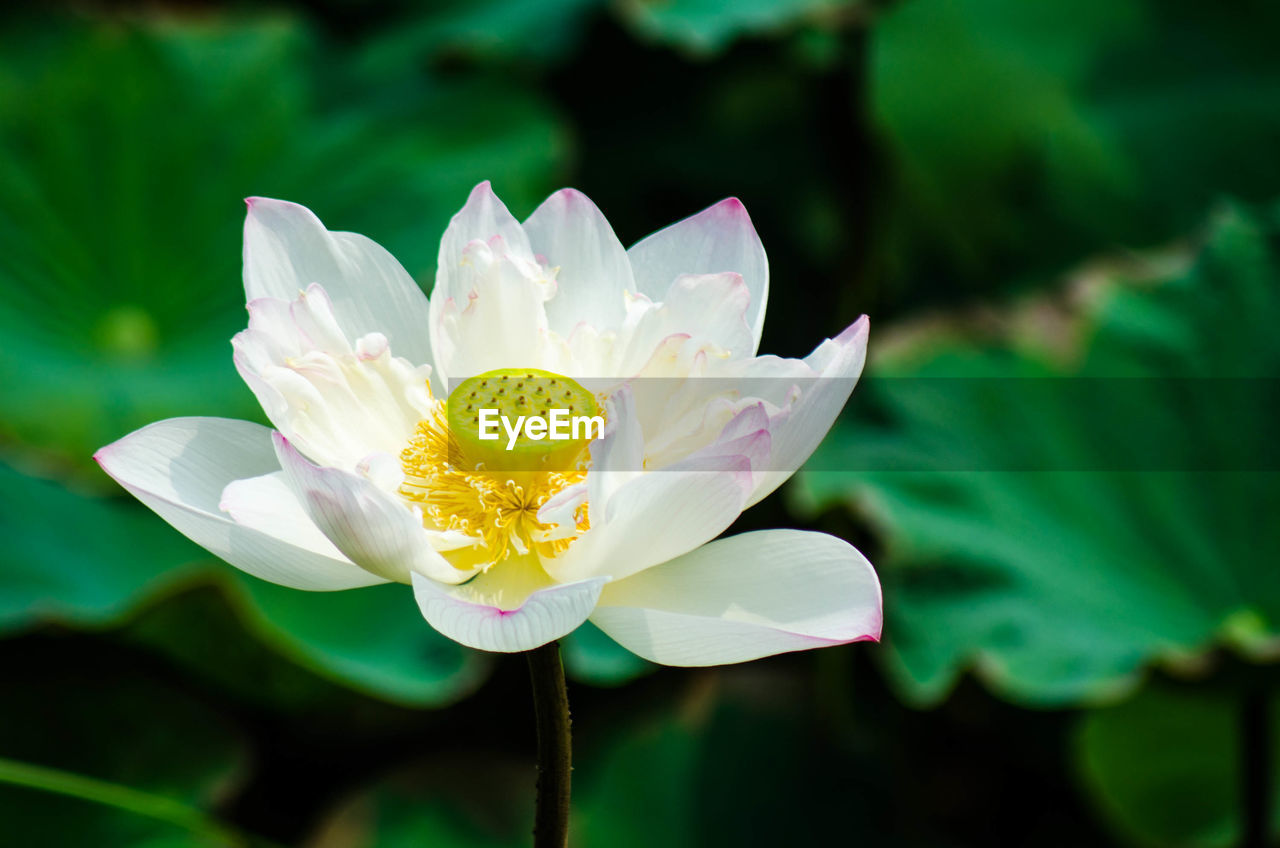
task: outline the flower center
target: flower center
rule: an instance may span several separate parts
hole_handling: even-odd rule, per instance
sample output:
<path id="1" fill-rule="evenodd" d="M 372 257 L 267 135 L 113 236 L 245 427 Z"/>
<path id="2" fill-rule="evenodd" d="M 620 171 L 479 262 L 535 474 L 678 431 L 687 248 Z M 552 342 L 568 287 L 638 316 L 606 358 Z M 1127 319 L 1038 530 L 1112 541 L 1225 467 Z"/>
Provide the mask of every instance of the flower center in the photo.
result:
<path id="1" fill-rule="evenodd" d="M 400 487 L 401 495 L 422 507 L 424 527 L 460 534 L 459 544 L 442 553 L 459 567 L 489 566 L 514 554 L 537 553 L 551 557 L 567 548 L 588 526 L 585 497 L 572 511 L 567 525 L 541 522 L 537 513 L 557 493 L 584 480 L 589 462 L 588 445 L 603 433 L 603 413 L 595 396 L 569 377 L 535 369 L 500 369 L 465 379 L 421 422 L 400 457 L 406 481 Z"/>

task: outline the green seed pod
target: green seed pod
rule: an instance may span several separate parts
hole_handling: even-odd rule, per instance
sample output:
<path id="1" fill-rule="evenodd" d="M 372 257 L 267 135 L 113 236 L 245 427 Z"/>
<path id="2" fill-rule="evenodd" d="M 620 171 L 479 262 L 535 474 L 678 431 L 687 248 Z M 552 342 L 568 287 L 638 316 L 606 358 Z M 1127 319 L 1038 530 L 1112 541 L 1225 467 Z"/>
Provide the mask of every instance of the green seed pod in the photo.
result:
<path id="1" fill-rule="evenodd" d="M 586 459 L 585 450 L 591 439 L 601 434 L 602 424 L 588 425 L 587 419 L 604 419 L 597 397 L 571 378 L 538 369 L 497 369 L 465 379 L 449 394 L 446 420 L 459 454 L 450 463 L 465 470 L 492 473 L 545 471 L 561 473 L 578 469 Z M 510 430 L 518 427 L 518 434 L 513 438 Z"/>

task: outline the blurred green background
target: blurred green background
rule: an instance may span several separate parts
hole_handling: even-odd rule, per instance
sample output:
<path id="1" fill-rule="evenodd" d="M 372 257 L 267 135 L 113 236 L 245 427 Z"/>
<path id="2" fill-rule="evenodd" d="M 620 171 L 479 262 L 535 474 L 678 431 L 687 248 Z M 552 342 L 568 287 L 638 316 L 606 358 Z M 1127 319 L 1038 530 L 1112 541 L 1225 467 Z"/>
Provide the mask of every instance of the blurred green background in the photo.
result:
<path id="1" fill-rule="evenodd" d="M 1262 846 L 1241 827 L 1247 796 L 1280 808 L 1264 775 L 1280 736 L 1270 730 L 1280 648 L 1280 252 L 1280 5 L 1262 0 L 1217 4 L 1179 0 L 457 0 L 428 4 L 324 0 L 315 4 L 143 3 L 8 6 L 0 32 L 0 757 L 74 772 L 172 799 L 277 845 L 336 848 L 523 844 L 531 818 L 533 729 L 523 661 L 467 651 L 433 634 L 399 586 L 320 595 L 275 588 L 213 561 L 112 485 L 89 459 L 94 449 L 152 420 L 179 415 L 261 416 L 231 365 L 229 339 L 245 322 L 239 272 L 243 196 L 277 196 L 310 205 L 331 227 L 365 233 L 388 247 L 429 292 L 439 235 L 474 183 L 487 178 L 520 218 L 553 189 L 573 184 L 599 203 L 625 244 L 730 194 L 745 201 L 770 254 L 773 288 L 762 350 L 799 356 L 864 312 L 873 318 L 870 377 L 806 471 L 737 527 L 808 526 L 848 537 L 875 561 L 885 585 L 886 640 L 709 670 L 653 669 L 588 627 L 565 641 L 576 727 L 574 846 L 837 845 L 890 846 Z M 0 782 L 0 845 L 154 848 L 227 843 L 169 823 Z M 1011 392 L 1065 377 L 1104 381 L 1104 397 Z"/>

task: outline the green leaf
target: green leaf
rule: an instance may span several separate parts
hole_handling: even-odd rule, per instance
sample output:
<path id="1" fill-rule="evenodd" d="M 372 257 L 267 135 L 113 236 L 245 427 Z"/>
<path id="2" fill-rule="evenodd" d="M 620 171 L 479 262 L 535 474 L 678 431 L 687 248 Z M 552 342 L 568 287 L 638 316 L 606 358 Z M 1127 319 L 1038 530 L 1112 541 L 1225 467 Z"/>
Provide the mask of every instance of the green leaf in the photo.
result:
<path id="1" fill-rule="evenodd" d="M 115 812 L 137 816 L 187 831 L 186 842 L 192 839 L 203 844 L 244 845 L 248 839 L 196 808 L 168 797 L 138 790 L 134 788 L 65 771 L 0 757 L 0 785 L 36 790 L 83 802 L 101 804 Z M 144 844 L 153 848 L 164 845 L 173 846 L 177 841 L 170 833 L 155 839 L 146 839 Z"/>
<path id="2" fill-rule="evenodd" d="M 53 482 L 26 476 L 0 463 L 0 533 L 6 541 L 0 552 L 0 634 L 25 629 L 35 622 L 53 621 L 84 627 L 98 627 L 118 622 L 140 603 L 192 578 L 199 570 L 192 564 L 205 560 L 206 554 L 147 512 L 128 506 L 71 492 Z"/>
<path id="3" fill-rule="evenodd" d="M 1017 283 L 1007 269 L 1053 269 L 1101 243 L 1150 244 L 1187 230 L 1222 191 L 1260 202 L 1280 193 L 1280 169 L 1269 152 L 1280 129 L 1280 61 L 1268 35 L 1280 22 L 1275 4 L 1248 3 L 1245 9 L 1183 0 L 922 0 L 890 5 L 872 32 L 871 78 L 874 119 L 885 140 L 897 186 L 883 256 L 904 277 L 941 275 L 975 289 L 990 288 L 992 274 Z"/>
<path id="4" fill-rule="evenodd" d="M 784 844 L 807 845 L 838 844 L 852 839 L 870 844 L 892 844 L 881 832 L 877 809 L 885 802 L 872 770 L 849 768 L 851 752 L 818 728 L 817 705 L 811 690 L 803 688 L 778 665 L 704 673 L 674 699 L 667 692 L 658 705 L 632 701 L 607 727 L 597 721 L 594 735 L 578 734 L 574 776 L 575 799 L 572 831 L 583 848 L 625 848 L 662 844 L 672 846 Z"/>
<path id="5" fill-rule="evenodd" d="M 928 324 L 923 331 L 880 339 L 881 353 L 868 370 L 875 377 L 857 392 L 863 413 L 837 429 L 811 461 L 797 494 L 811 507 L 846 502 L 867 516 L 882 538 L 887 621 L 885 658 L 903 694 L 916 702 L 937 702 L 968 665 L 1004 696 L 1044 704 L 1108 698 L 1127 686 L 1146 663 L 1202 651 L 1223 634 L 1245 652 L 1262 653 L 1280 629 L 1280 527 L 1268 518 L 1280 509 L 1275 439 L 1280 397 L 1273 375 L 1280 372 L 1280 279 L 1273 222 L 1227 208 L 1216 218 L 1204 247 L 1189 261 L 1163 259 L 1129 271 L 1101 268 L 1075 289 L 1079 312 L 1064 315 L 1050 303 L 1033 303 L 980 332 L 959 321 Z M 1243 614 L 1256 626 L 1228 627 Z"/>
<path id="6" fill-rule="evenodd" d="M 281 197 L 307 204 L 333 228 L 360 231 L 386 245 L 420 281 L 430 279 L 440 233 L 473 184 L 489 177 L 516 208 L 529 207 L 550 187 L 566 147 L 563 134 L 539 98 L 512 82 L 473 75 L 446 83 L 411 71 L 388 79 L 355 71 L 343 51 L 321 42 L 288 17 L 238 21 L 215 17 L 179 22 L 175 19 L 30 30 L 11 23 L 0 34 L 0 253 L 0 330 L 7 340 L 0 353 L 0 413 L 6 435 L 81 462 L 99 446 L 153 420 L 180 415 L 261 416 L 233 368 L 228 340 L 245 325 L 240 274 L 242 198 L 251 194 Z"/>
<path id="7" fill-rule="evenodd" d="M 421 282 L 430 280 L 440 233 L 475 183 L 490 178 L 515 209 L 528 209 L 551 188 L 567 147 L 562 130 L 542 100 L 518 83 L 478 74 L 440 80 L 410 69 L 373 71 L 288 17 L 235 20 L 216 16 L 193 19 L 156 18 L 28 28 L 8 23 L 0 32 L 0 270 L 0 384 L 0 433 L 24 462 L 51 455 L 62 476 L 88 488 L 109 485 L 89 464 L 92 450 L 152 421 L 181 414 L 260 418 L 261 411 L 233 368 L 229 340 L 245 323 L 240 273 L 243 196 L 279 196 L 309 205 L 332 227 L 363 232 L 387 246 Z M 484 675 L 485 660 L 440 637 L 423 622 L 408 592 L 390 588 L 328 595 L 293 592 L 209 567 L 208 558 L 150 514 L 1 470 L 0 497 L 7 543 L 0 589 L 0 629 L 17 630 L 50 620 L 81 627 L 120 622 L 146 600 L 186 579 L 225 580 L 244 623 L 277 652 L 342 684 L 401 703 L 436 706 L 466 693 Z"/>
<path id="8" fill-rule="evenodd" d="M 725 48 L 739 36 L 770 34 L 797 26 L 802 23 L 835 20 L 860 4 L 857 0 L 748 0 L 744 2 L 726 3 L 715 0 L 629 0 L 620 7 L 625 18 L 639 34 L 657 41 L 671 44 L 696 54 L 712 54 Z"/>
<path id="9" fill-rule="evenodd" d="M 113 639 L 162 657 L 166 661 L 181 668 L 185 677 L 204 690 L 225 694 L 238 702 L 280 712 L 315 715 L 346 711 L 361 697 L 340 687 L 343 682 L 325 678 L 302 666 L 273 646 L 272 642 L 242 622 L 237 604 L 228 600 L 237 591 L 231 578 L 226 586 L 207 585 L 165 598 L 164 602 L 137 609 L 130 620 L 111 634 Z"/>
<path id="10" fill-rule="evenodd" d="M 455 848 L 490 848 L 527 844 L 533 816 L 534 769 L 531 763 L 515 764 L 498 761 L 473 747 L 464 757 L 441 757 L 413 770 L 391 775 L 361 790 L 336 807 L 304 848 Z"/>
<path id="11" fill-rule="evenodd" d="M 237 573 L 242 615 L 247 625 L 265 642 L 302 666 L 363 692 L 405 705 L 435 707 L 454 702 L 476 688 L 488 676 L 490 658 L 444 637 L 424 621 L 408 586 L 393 584 L 343 592 L 311 593 L 285 588 Z"/>
<path id="12" fill-rule="evenodd" d="M 660 844 L 676 848 L 710 845 L 836 844 L 853 832 L 870 844 L 891 844 L 878 831 L 875 810 L 887 805 L 872 769 L 850 769 L 850 750 L 820 729 L 813 692 L 784 663 L 731 670 L 699 670 L 686 677 L 682 686 L 660 685 L 654 698 L 640 690 L 619 702 L 576 718 L 571 843 L 580 848 L 627 848 Z M 512 750 L 508 733 L 494 733 L 471 739 L 464 748 L 435 752 L 407 772 L 377 780 L 341 805 L 306 848 L 395 848 L 422 845 L 528 845 L 536 776 L 532 732 L 525 750 Z M 531 713 L 516 716 L 531 723 Z"/>
<path id="13" fill-rule="evenodd" d="M 586 764 L 578 765 L 573 829 L 582 846 L 651 846 L 659 833 L 671 848 L 697 845 L 693 825 L 696 800 L 691 778 L 698 764 L 698 727 L 678 720 L 655 721 L 651 719 L 624 726 L 605 751 Z M 669 779 L 653 780 L 653 775 L 666 775 Z"/>
<path id="14" fill-rule="evenodd" d="M 301 592 L 261 581 L 214 561 L 204 552 L 140 506 L 76 493 L 52 482 L 29 477 L 0 464 L 0 530 L 8 541 L 0 555 L 0 633 L 19 632 L 48 621 L 79 628 L 121 625 L 142 608 L 180 588 L 205 583 L 220 584 L 243 626 L 277 653 L 340 684 L 388 700 L 414 706 L 441 706 L 465 695 L 487 676 L 487 658 L 438 634 L 421 617 L 408 587 L 393 585 L 333 593 Z M 163 643 L 172 656 L 197 664 L 207 661 L 207 642 L 192 637 L 193 620 L 178 620 L 151 630 L 154 642 Z"/>
<path id="15" fill-rule="evenodd" d="M 577 44 L 589 16 L 606 6 L 603 0 L 485 0 L 469 2 L 465 0 L 443 0 L 422 7 L 403 20 L 397 21 L 384 33 L 379 33 L 362 51 L 362 66 L 376 73 L 395 68 L 411 67 L 424 61 L 457 54 L 479 60 L 531 60 L 548 64 L 567 57 Z"/>
<path id="16" fill-rule="evenodd" d="M 67 643 L 39 653 L 18 655 L 15 642 L 5 646 L 6 692 L 0 708 L 0 756 L 77 774 L 142 791 L 205 810 L 222 800 L 241 778 L 247 765 L 239 733 L 225 718 L 189 696 L 123 665 L 103 662 L 91 649 Z M 175 826 L 121 810 L 34 789 L 0 783 L 0 809 L 3 813 L 5 841 L 15 845 L 92 845 L 107 848 L 125 848 L 181 835 Z"/>
<path id="17" fill-rule="evenodd" d="M 642 659 L 618 644 L 588 620 L 561 641 L 566 674 L 576 681 L 598 686 L 620 686 L 654 670 L 656 666 Z"/>
<path id="18" fill-rule="evenodd" d="M 1135 844 L 1167 848 L 1228 848 L 1239 844 L 1241 805 L 1240 792 L 1240 706 L 1224 691 L 1153 685 L 1122 705 L 1089 713 L 1081 724 L 1076 744 L 1077 766 L 1084 784 L 1111 825 Z M 1271 698 L 1271 723 L 1280 719 L 1280 704 Z M 1280 758 L 1280 739 L 1272 738 L 1272 762 Z M 1278 786 L 1271 809 L 1280 809 L 1280 790 Z M 1273 834 L 1280 834 L 1280 820 L 1273 822 Z"/>

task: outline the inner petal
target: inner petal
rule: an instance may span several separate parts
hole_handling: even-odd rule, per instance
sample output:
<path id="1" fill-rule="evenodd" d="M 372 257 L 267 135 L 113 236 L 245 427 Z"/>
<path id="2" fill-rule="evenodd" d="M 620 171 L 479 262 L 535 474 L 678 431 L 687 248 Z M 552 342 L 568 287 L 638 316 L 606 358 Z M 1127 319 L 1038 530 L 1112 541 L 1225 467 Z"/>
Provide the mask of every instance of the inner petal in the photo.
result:
<path id="1" fill-rule="evenodd" d="M 417 366 L 393 354 L 385 336 L 375 332 L 350 341 L 339 327 L 328 297 L 320 286 L 312 284 L 292 302 L 263 298 L 249 303 L 250 325 L 233 339 L 236 366 L 261 403 L 273 425 L 307 456 L 322 465 L 351 470 L 372 453 L 396 454 L 430 406 L 429 366 Z"/>

